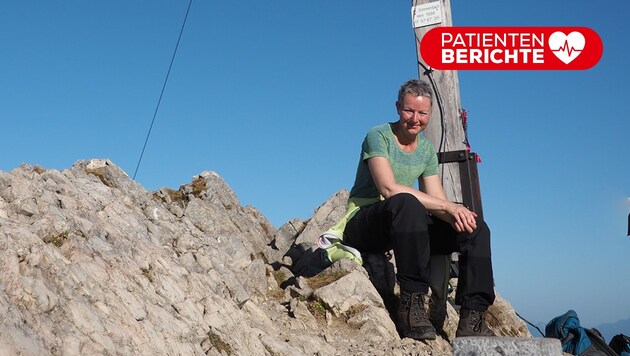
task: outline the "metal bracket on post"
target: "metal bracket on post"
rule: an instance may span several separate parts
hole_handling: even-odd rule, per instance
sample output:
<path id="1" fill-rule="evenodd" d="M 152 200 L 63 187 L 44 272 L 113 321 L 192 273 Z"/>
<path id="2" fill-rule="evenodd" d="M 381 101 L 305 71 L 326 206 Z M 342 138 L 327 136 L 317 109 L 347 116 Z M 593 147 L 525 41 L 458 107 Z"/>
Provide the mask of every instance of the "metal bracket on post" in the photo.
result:
<path id="1" fill-rule="evenodd" d="M 483 213 L 477 165 L 477 154 L 466 150 L 442 152 L 437 153 L 439 164 L 454 163 L 458 163 L 460 175 L 460 180 L 463 203 L 469 209 L 477 214 L 479 218 L 483 219 Z M 450 278 L 454 278 L 459 276 L 459 257 L 458 253 L 454 253 L 449 257 L 450 261 Z"/>
<path id="2" fill-rule="evenodd" d="M 438 154 L 438 161 L 440 164 L 451 163 L 458 163 L 460 175 L 463 204 L 468 208 L 476 213 L 479 217 L 483 219 L 483 212 L 481 198 L 480 187 L 477 166 L 477 154 L 473 152 L 468 152 L 465 150 L 440 152 Z"/>

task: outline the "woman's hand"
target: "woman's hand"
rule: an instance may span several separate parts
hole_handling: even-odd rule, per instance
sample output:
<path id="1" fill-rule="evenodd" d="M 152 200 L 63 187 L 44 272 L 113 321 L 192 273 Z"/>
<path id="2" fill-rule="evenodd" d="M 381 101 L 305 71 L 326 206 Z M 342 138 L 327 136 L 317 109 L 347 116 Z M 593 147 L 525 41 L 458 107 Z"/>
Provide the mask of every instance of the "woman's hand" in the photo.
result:
<path id="1" fill-rule="evenodd" d="M 471 211 L 462 205 L 450 202 L 446 209 L 446 211 L 452 218 L 450 222 L 454 229 L 459 232 L 465 232 L 472 233 L 475 228 L 477 227 L 476 222 L 477 214 Z"/>

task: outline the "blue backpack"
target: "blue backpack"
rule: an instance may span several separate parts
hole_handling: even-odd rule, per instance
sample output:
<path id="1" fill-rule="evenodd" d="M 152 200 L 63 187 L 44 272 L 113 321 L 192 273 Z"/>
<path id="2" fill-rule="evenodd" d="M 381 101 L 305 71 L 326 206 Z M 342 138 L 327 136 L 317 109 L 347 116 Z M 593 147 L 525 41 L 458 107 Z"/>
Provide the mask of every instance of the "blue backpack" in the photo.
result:
<path id="1" fill-rule="evenodd" d="M 569 310 L 568 312 L 551 320 L 546 326 L 545 331 L 546 337 L 556 338 L 561 341 L 563 351 L 574 355 L 585 356 L 603 355 L 606 356 L 619 356 L 605 342 L 600 333 L 595 329 L 588 329 L 581 326 L 578 316 L 574 310 Z"/>
<path id="2" fill-rule="evenodd" d="M 617 353 L 621 356 L 630 356 L 630 337 L 623 334 L 618 334 L 611 339 L 609 346 Z"/>

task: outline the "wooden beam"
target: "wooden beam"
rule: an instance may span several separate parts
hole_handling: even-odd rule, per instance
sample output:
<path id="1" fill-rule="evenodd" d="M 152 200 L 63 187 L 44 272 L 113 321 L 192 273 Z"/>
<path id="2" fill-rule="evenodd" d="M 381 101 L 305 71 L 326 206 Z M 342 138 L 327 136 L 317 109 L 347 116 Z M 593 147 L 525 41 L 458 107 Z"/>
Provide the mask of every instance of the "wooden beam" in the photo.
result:
<path id="1" fill-rule="evenodd" d="M 434 24 L 415 28 L 419 78 L 428 82 L 432 80 L 437 90 L 435 94 L 442 106 L 442 116 L 438 104 L 438 100 L 434 100 L 432 114 L 428 128 L 424 132 L 425 137 L 433 143 L 437 151 L 442 152 L 457 151 L 466 149 L 464 129 L 460 117 L 461 104 L 457 71 L 432 70 L 428 72 L 426 63 L 422 58 L 420 52 L 420 42 L 423 36 L 434 27 L 443 26 L 452 26 L 452 22 L 450 0 L 412 0 L 412 10 L 415 6 L 433 3 L 441 3 L 441 23 Z M 463 202 L 458 163 L 446 163 L 441 166 L 441 174 L 445 192 L 449 200 L 456 202 Z"/>

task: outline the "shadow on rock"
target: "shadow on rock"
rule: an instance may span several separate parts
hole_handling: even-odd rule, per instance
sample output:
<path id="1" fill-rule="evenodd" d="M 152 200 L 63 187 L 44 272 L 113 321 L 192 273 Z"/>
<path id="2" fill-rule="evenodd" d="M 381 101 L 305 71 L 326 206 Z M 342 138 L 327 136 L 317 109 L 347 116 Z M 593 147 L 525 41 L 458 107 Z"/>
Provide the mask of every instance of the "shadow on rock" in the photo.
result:
<path id="1" fill-rule="evenodd" d="M 306 278 L 315 276 L 329 266 L 323 261 L 321 256 L 322 252 L 321 248 L 311 247 L 307 247 L 303 244 L 296 244 L 284 255 L 291 259 L 292 263 L 291 269 L 296 277 L 301 276 Z"/>

